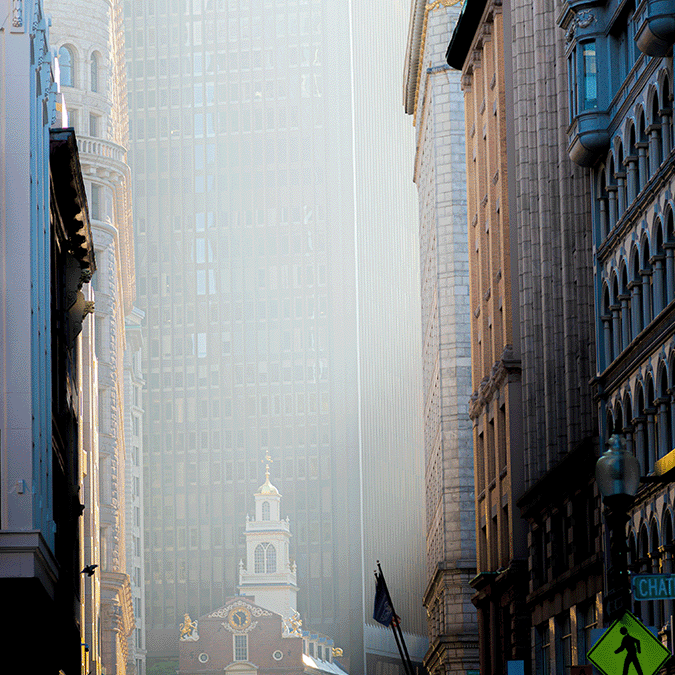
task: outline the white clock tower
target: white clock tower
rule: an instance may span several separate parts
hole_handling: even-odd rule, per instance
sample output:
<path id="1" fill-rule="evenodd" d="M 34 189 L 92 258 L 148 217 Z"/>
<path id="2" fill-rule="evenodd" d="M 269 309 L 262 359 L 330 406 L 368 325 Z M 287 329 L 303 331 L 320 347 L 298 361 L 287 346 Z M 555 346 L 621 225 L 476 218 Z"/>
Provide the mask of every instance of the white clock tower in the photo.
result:
<path id="1" fill-rule="evenodd" d="M 255 494 L 255 516 L 252 521 L 247 515 L 245 531 L 247 558 L 246 566 L 240 561 L 239 580 L 240 594 L 254 596 L 256 604 L 289 619 L 296 611 L 297 597 L 296 564 L 290 562 L 289 545 L 291 535 L 288 517 L 282 521 L 280 511 L 281 494 L 269 481 L 269 466 L 266 466 L 266 481 Z"/>

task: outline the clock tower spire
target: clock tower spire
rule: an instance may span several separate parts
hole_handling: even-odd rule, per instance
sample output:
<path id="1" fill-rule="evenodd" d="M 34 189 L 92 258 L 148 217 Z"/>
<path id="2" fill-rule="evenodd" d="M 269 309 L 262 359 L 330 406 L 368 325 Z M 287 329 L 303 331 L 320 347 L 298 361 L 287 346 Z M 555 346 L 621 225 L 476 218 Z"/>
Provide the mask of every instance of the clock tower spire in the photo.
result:
<path id="1" fill-rule="evenodd" d="M 280 508 L 281 496 L 278 490 L 270 481 L 269 463 L 267 464 L 265 482 L 258 489 L 254 496 L 255 502 L 255 516 L 253 520 L 247 516 L 244 534 L 246 539 L 246 565 L 240 561 L 239 580 L 239 590 L 241 594 L 254 596 L 257 604 L 288 619 L 296 611 L 297 595 L 296 564 L 290 562 L 289 549 L 291 535 L 289 518 L 282 520 Z"/>

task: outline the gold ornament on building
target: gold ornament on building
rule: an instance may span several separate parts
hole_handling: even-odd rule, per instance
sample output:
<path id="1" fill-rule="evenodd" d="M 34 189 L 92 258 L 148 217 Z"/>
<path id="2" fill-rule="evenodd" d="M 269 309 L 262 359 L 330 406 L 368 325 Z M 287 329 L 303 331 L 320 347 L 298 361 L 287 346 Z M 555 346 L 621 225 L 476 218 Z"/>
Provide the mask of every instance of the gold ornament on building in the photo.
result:
<path id="1" fill-rule="evenodd" d="M 185 641 L 195 641 L 199 639 L 197 632 L 198 622 L 197 620 L 191 620 L 188 613 L 184 613 L 184 622 L 180 624 L 180 640 Z"/>

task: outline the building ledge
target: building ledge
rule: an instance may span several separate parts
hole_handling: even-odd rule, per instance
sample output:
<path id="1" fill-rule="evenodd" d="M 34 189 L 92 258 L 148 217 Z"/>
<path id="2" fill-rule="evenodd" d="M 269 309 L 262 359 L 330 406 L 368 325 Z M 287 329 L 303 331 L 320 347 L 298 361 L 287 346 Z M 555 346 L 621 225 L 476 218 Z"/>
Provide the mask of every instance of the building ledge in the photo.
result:
<path id="1" fill-rule="evenodd" d="M 57 562 L 47 544 L 40 531 L 13 531 L 1 530 L 0 535 L 0 579 L 4 580 L 13 579 L 37 579 L 49 594 L 53 598 L 59 570 Z"/>

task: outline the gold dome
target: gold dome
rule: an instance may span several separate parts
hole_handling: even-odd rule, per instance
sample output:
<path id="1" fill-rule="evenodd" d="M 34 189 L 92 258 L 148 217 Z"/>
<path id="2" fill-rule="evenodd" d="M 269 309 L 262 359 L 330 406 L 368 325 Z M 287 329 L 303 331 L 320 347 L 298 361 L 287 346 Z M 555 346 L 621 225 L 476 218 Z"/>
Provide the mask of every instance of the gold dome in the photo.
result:
<path id="1" fill-rule="evenodd" d="M 257 494 L 280 495 L 279 491 L 275 486 L 270 483 L 269 476 L 269 464 L 266 467 L 266 479 L 264 484 L 259 487 Z"/>

